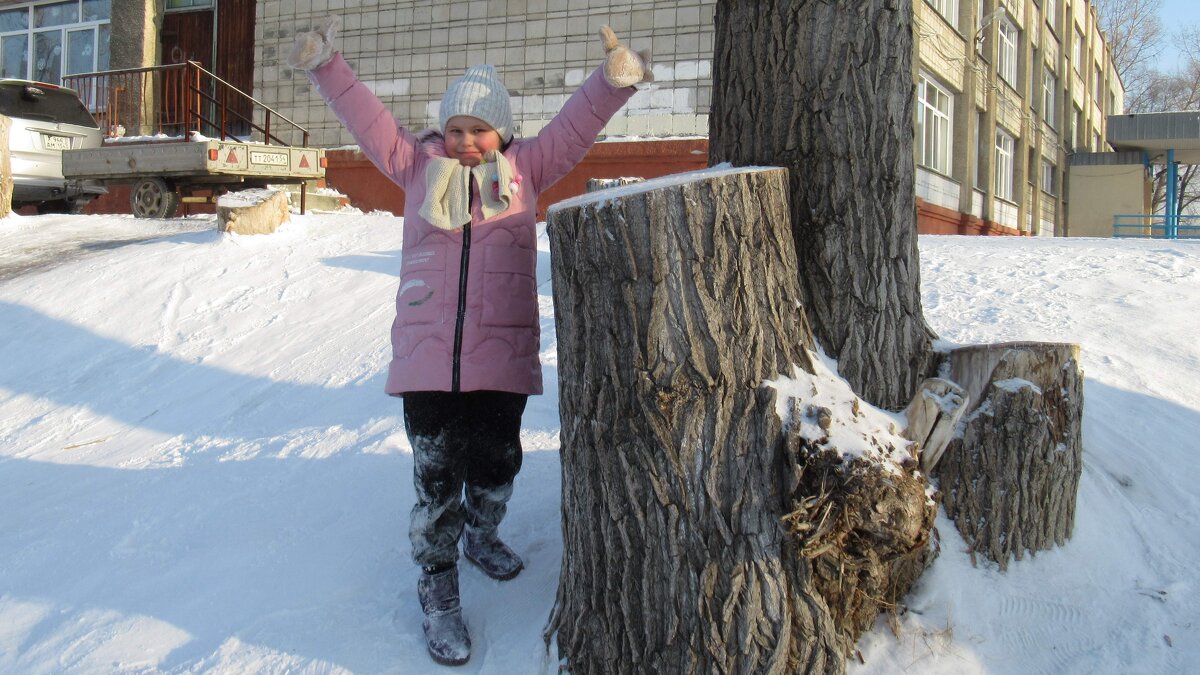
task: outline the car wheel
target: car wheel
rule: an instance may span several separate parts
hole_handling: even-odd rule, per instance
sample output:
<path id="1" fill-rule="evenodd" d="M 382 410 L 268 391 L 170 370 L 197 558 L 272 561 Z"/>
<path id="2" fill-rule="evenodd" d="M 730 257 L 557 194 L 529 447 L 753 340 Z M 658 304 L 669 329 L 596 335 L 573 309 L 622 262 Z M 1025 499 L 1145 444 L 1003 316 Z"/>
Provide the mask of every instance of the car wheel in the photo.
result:
<path id="1" fill-rule="evenodd" d="M 36 209 L 38 214 L 81 214 L 87 203 L 86 201 L 69 200 L 54 200 L 37 204 Z"/>
<path id="2" fill-rule="evenodd" d="M 178 207 L 180 199 L 173 186 L 159 177 L 143 178 L 131 190 L 131 206 L 134 216 L 144 218 L 170 218 L 174 216 Z"/>

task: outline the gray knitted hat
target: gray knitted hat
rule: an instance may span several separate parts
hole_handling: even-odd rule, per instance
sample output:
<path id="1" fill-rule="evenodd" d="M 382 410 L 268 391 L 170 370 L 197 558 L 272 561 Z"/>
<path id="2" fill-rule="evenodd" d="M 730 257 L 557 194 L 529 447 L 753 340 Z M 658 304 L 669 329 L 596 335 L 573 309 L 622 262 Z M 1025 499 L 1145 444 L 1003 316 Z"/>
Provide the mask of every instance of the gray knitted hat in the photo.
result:
<path id="1" fill-rule="evenodd" d="M 492 65 L 476 65 L 468 68 L 463 76 L 450 85 L 440 104 L 439 115 L 439 125 L 444 134 L 447 121 L 454 116 L 463 115 L 471 116 L 482 120 L 495 129 L 506 144 L 512 137 L 512 118 L 509 94 Z"/>

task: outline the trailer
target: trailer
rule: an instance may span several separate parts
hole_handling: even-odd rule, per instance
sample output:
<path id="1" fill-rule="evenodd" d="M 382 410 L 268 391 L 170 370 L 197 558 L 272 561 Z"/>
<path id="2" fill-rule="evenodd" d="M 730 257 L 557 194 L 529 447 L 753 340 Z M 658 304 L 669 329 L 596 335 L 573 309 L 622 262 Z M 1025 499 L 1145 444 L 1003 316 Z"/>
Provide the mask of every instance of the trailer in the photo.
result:
<path id="1" fill-rule="evenodd" d="M 116 142 L 100 148 L 63 151 L 63 173 L 68 179 L 97 180 L 107 183 L 131 185 L 130 198 L 132 211 L 136 217 L 171 218 L 181 202 L 214 202 L 222 193 L 252 187 L 280 184 L 301 184 L 301 212 L 305 207 L 307 182 L 324 178 L 327 161 L 323 149 L 226 140 L 203 139 L 177 142 Z"/>

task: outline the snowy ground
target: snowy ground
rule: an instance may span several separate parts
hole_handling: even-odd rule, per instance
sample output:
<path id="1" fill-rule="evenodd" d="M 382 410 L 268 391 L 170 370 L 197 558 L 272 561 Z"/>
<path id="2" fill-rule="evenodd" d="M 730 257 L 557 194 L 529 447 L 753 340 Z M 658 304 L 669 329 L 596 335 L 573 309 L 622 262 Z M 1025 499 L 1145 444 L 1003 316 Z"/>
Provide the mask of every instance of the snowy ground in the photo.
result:
<path id="1" fill-rule="evenodd" d="M 15 216 L 0 222 L 0 673 L 189 672 L 438 673 L 424 652 L 405 527 L 412 496 L 410 455 L 397 402 L 381 394 L 401 238 L 398 219 L 383 215 L 298 217 L 274 236 L 219 235 L 210 220 L 142 221 L 116 216 Z M 1199 664 L 1200 474 L 1200 359 L 1195 336 L 1200 298 L 1200 243 L 927 237 L 921 239 L 925 310 L 938 334 L 957 344 L 1021 339 L 1080 341 L 1086 374 L 1085 459 L 1075 536 L 1066 547 L 997 570 L 994 565 L 972 566 L 952 524 L 941 518 L 942 555 L 924 577 L 894 631 L 883 621 L 860 642 L 864 664 L 851 664 L 854 673 L 1181 673 Z M 540 262 L 547 395 L 532 399 L 525 420 L 526 459 L 504 531 L 528 563 L 523 575 L 502 585 L 464 568 L 462 591 L 476 649 L 466 673 L 555 673 L 558 658 L 545 650 L 540 634 L 552 604 L 560 559 L 557 394 L 548 251 L 544 241 Z"/>

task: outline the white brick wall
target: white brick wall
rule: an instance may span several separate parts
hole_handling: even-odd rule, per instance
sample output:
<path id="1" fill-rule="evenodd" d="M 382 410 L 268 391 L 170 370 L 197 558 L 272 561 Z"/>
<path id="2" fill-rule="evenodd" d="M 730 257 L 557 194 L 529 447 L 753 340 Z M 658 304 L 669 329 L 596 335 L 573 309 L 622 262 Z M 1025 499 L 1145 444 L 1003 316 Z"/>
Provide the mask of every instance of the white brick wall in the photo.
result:
<path id="1" fill-rule="evenodd" d="M 406 0 L 309 0 L 305 1 L 259 0 L 257 14 L 256 97 L 311 130 L 313 143 L 330 148 L 354 142 L 327 109 L 302 72 L 292 72 L 284 60 L 298 31 L 307 30 L 329 12 L 341 15 L 344 24 L 338 38 L 339 48 L 355 70 L 402 123 L 415 130 L 436 124 L 436 106 L 449 83 L 469 65 L 486 62 L 495 65 L 512 95 L 518 135 L 533 135 L 553 117 L 564 101 L 601 62 L 603 54 L 597 34 L 600 25 L 611 25 L 623 42 L 637 50 L 651 49 L 656 82 L 636 95 L 604 131 L 610 135 L 668 136 L 706 134 L 711 88 L 712 18 L 715 0 L 643 1 L 611 2 L 604 0 L 466 0 L 453 3 Z"/>

